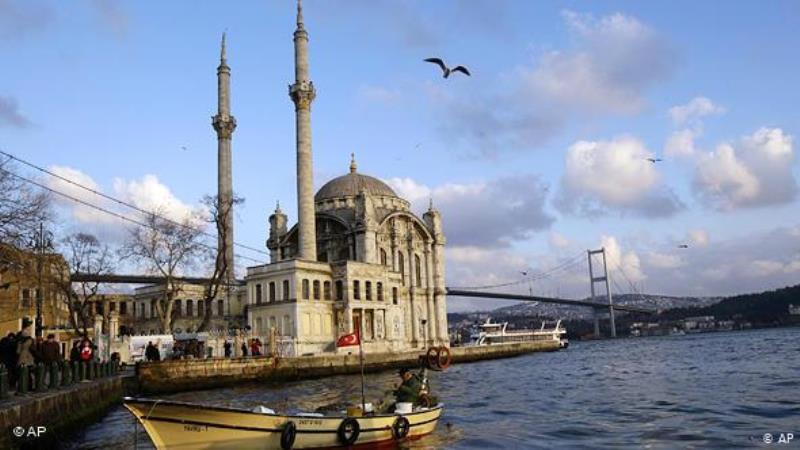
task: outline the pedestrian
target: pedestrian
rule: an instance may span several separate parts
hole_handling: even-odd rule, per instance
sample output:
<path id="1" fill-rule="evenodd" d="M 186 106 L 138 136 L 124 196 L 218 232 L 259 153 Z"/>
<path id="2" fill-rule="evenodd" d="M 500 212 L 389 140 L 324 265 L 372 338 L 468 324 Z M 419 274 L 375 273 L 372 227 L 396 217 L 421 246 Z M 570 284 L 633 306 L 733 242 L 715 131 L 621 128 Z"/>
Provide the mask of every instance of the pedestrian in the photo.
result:
<path id="1" fill-rule="evenodd" d="M 0 340 L 0 362 L 5 366 L 7 371 L 11 372 L 16 365 L 16 342 L 14 333 L 11 332 Z"/>
<path id="2" fill-rule="evenodd" d="M 80 361 L 87 363 L 92 360 L 94 354 L 91 343 L 88 339 L 87 339 L 82 342 L 80 352 Z"/>
<path id="3" fill-rule="evenodd" d="M 61 356 L 60 347 L 59 343 L 55 339 L 55 335 L 51 333 L 47 337 L 47 341 L 42 344 L 40 352 L 40 356 L 41 362 L 48 366 L 61 360 Z"/>
<path id="4" fill-rule="evenodd" d="M 80 348 L 79 346 L 80 342 L 76 340 L 77 341 L 74 341 L 70 352 L 70 356 L 69 358 L 70 362 L 75 363 L 80 362 Z"/>
<path id="5" fill-rule="evenodd" d="M 43 362 L 42 357 L 42 353 L 44 341 L 41 336 L 37 336 L 34 344 L 31 349 L 31 352 L 34 358 L 34 364 L 37 365 L 42 362 Z"/>
<path id="6" fill-rule="evenodd" d="M 243 342 L 241 346 L 242 356 L 245 357 L 248 355 L 248 350 L 246 342 Z"/>
<path id="7" fill-rule="evenodd" d="M 159 351 L 151 341 L 149 341 L 146 347 L 145 352 L 145 357 L 147 361 L 156 361 L 160 359 Z"/>
<path id="8" fill-rule="evenodd" d="M 224 355 L 226 358 L 230 358 L 231 356 L 232 350 L 232 346 L 230 342 L 226 340 L 224 344 Z"/>

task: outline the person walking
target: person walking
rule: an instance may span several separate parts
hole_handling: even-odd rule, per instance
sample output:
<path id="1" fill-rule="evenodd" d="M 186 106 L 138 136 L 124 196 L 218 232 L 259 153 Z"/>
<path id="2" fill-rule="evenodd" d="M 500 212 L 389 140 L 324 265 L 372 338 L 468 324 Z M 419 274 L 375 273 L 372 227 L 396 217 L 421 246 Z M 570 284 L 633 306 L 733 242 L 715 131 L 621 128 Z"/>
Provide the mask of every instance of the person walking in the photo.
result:
<path id="1" fill-rule="evenodd" d="M 248 355 L 248 350 L 246 342 L 243 342 L 241 346 L 242 356 L 243 357 L 249 356 Z"/>
<path id="2" fill-rule="evenodd" d="M 230 342 L 226 340 L 224 344 L 224 355 L 226 358 L 230 358 L 232 353 L 232 346 Z"/>
<path id="3" fill-rule="evenodd" d="M 42 344 L 41 347 L 40 354 L 41 362 L 48 366 L 61 360 L 61 354 L 60 347 L 59 343 L 55 339 L 55 335 L 51 333 L 47 337 L 47 341 Z"/>
<path id="4" fill-rule="evenodd" d="M 74 341 L 71 349 L 69 358 L 70 362 L 75 363 L 80 362 L 80 348 L 79 346 L 80 342 L 76 340 L 77 341 Z"/>

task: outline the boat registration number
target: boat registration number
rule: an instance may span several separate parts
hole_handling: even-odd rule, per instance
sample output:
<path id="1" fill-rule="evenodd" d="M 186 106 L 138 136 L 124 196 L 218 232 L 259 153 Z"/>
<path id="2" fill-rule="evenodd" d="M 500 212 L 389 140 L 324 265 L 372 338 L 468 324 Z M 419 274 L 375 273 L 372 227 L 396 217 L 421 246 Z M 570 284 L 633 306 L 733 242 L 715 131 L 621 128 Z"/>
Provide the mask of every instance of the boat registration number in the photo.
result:
<path id="1" fill-rule="evenodd" d="M 208 426 L 204 425 L 191 425 L 185 424 L 184 427 L 184 431 L 193 432 L 203 432 L 208 431 Z"/>

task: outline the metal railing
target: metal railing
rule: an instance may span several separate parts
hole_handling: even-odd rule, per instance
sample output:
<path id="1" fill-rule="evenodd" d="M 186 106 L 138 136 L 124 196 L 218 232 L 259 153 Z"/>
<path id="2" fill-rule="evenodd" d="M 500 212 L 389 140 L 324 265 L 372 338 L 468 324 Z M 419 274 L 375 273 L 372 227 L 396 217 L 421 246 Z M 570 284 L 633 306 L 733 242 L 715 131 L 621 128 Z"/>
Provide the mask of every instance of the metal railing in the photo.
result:
<path id="1" fill-rule="evenodd" d="M 9 398 L 13 395 L 23 395 L 63 389 L 78 383 L 90 383 L 119 374 L 120 365 L 114 361 L 95 361 L 81 362 L 59 361 L 48 364 L 41 363 L 30 366 L 20 366 L 9 372 L 5 366 L 0 365 L 0 400 Z"/>

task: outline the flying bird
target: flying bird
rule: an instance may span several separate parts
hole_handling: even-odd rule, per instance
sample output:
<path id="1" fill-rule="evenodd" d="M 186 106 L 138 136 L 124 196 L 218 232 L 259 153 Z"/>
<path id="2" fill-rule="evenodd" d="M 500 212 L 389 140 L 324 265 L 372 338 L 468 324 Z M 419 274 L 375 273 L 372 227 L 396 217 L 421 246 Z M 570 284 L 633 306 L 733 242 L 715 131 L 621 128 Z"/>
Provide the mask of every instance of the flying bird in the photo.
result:
<path id="1" fill-rule="evenodd" d="M 423 61 L 436 64 L 442 69 L 443 73 L 443 78 L 448 78 L 452 72 L 461 72 L 468 76 L 472 76 L 468 70 L 465 66 L 459 65 L 451 69 L 446 66 L 442 59 L 438 58 L 428 58 Z"/>
<path id="2" fill-rule="evenodd" d="M 681 244 L 677 246 L 679 247 L 678 248 L 686 249 L 690 247 L 689 246 L 688 244 Z"/>
<path id="3" fill-rule="evenodd" d="M 183 151 L 187 151 L 188 150 L 186 146 L 181 146 L 181 148 Z"/>
<path id="4" fill-rule="evenodd" d="M 663 160 L 660 158 L 647 158 L 647 162 L 648 161 L 652 163 L 660 162 Z"/>

